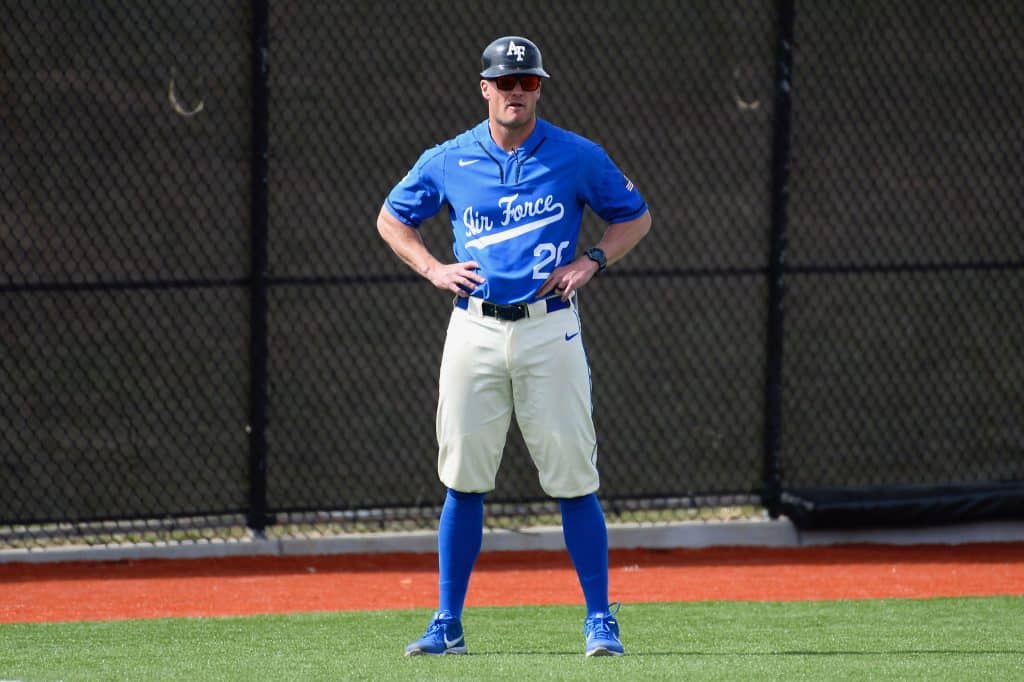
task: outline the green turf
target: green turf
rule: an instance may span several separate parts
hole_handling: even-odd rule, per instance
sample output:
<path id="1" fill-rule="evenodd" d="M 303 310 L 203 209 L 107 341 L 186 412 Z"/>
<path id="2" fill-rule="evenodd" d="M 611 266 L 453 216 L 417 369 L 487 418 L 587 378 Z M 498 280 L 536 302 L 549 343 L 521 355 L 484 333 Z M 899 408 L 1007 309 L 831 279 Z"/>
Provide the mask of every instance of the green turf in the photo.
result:
<path id="1" fill-rule="evenodd" d="M 0 625 L 0 679 L 7 680 L 438 680 L 698 680 L 1024 680 L 1024 597 L 777 603 L 730 602 L 629 604 L 618 614 L 628 655 L 621 658 L 586 659 L 582 656 L 581 609 L 568 607 L 471 608 L 464 617 L 470 656 L 403 658 L 403 644 L 421 634 L 430 614 L 424 611 L 350 612 L 238 618 L 152 620 L 97 623 Z"/>

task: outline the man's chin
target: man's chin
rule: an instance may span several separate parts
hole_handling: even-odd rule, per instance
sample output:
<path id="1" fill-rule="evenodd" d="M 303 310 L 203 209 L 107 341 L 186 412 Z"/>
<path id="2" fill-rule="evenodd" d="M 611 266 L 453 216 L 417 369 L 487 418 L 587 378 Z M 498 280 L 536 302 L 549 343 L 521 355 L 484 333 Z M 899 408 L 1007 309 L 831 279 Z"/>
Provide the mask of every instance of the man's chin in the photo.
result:
<path id="1" fill-rule="evenodd" d="M 503 119 L 499 119 L 497 122 L 503 127 L 510 130 L 515 130 L 520 129 L 532 123 L 534 119 L 534 115 L 521 116 L 507 117 Z"/>

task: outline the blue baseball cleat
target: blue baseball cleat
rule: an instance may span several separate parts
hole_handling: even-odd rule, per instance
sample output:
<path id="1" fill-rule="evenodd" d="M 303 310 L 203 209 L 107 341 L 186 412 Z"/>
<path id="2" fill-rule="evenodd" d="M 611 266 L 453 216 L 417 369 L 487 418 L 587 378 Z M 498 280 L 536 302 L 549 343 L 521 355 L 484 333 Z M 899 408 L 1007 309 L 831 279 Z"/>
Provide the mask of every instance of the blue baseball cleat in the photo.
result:
<path id="1" fill-rule="evenodd" d="M 614 617 L 621 607 L 620 603 L 609 604 L 609 609 L 606 613 L 594 616 L 590 616 L 585 619 L 583 630 L 585 637 L 585 657 L 600 656 L 621 656 L 624 652 L 624 648 L 619 638 L 619 626 Z"/>
<path id="2" fill-rule="evenodd" d="M 460 621 L 447 615 L 442 617 L 441 613 L 435 613 L 434 618 L 428 627 L 423 637 L 405 647 L 405 656 L 430 655 L 463 654 L 467 653 L 462 625 Z"/>

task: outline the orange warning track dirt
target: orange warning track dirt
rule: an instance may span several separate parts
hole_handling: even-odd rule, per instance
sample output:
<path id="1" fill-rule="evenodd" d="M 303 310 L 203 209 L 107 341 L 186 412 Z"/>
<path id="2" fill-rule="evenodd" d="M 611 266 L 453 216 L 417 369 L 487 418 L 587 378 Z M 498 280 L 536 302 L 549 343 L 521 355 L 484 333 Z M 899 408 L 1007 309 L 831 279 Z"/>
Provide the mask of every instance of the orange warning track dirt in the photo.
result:
<path id="1" fill-rule="evenodd" d="M 122 619 L 404 608 L 434 608 L 437 596 L 436 558 L 429 554 L 398 554 L 129 561 L 112 563 L 0 564 L 0 623 Z M 723 600 L 812 600 L 1001 595 L 1024 595 L 1024 544 L 991 544 L 950 546 L 853 546 L 797 549 L 727 548 L 660 550 L 612 550 L 610 584 L 612 600 L 628 602 Z M 481 555 L 472 579 L 467 606 L 581 603 L 581 593 L 570 562 L 565 552 L 497 552 Z"/>

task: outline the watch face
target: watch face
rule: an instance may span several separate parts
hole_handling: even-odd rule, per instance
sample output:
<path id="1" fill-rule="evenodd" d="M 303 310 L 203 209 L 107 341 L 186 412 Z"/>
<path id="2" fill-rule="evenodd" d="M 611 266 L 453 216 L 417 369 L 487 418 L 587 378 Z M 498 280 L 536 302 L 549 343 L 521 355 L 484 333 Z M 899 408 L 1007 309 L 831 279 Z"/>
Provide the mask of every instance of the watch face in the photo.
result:
<path id="1" fill-rule="evenodd" d="M 607 259 L 602 249 L 595 247 L 591 247 L 585 252 L 588 257 L 598 263 L 599 267 L 599 270 L 603 270 L 607 265 Z"/>

